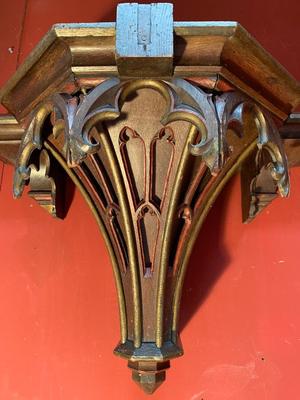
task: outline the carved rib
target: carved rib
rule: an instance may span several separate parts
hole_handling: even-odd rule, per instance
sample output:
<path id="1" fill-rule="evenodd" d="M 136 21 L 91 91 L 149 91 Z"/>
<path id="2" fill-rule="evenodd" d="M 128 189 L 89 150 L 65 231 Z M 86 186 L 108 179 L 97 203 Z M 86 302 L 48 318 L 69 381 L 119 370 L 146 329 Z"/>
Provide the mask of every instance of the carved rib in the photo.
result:
<path id="1" fill-rule="evenodd" d="M 125 344 L 127 337 L 127 319 L 126 312 L 125 299 L 121 279 L 120 273 L 117 262 L 111 242 L 108 234 L 103 223 L 99 214 L 89 194 L 84 187 L 72 169 L 69 168 L 66 161 L 64 159 L 48 140 L 43 143 L 45 147 L 52 155 L 58 162 L 66 172 L 70 178 L 74 183 L 80 192 L 90 209 L 97 223 L 104 238 L 110 257 L 112 264 L 117 291 L 119 309 L 120 317 L 120 321 L 121 341 Z"/>
<path id="2" fill-rule="evenodd" d="M 201 204 L 196 215 L 194 217 L 195 221 L 193 227 L 185 241 L 185 247 L 182 251 L 182 257 L 180 263 L 181 266 L 178 272 L 177 279 L 177 284 L 174 292 L 172 304 L 172 330 L 176 339 L 178 329 L 180 302 L 184 280 L 189 259 L 199 232 L 209 211 L 226 184 L 230 179 L 238 170 L 241 165 L 247 157 L 256 148 L 257 143 L 255 138 L 239 156 L 238 158 L 230 161 L 229 162 L 230 167 L 225 169 L 215 178 L 213 178 L 213 184 L 209 187 L 208 191 L 202 199 Z"/>
<path id="3" fill-rule="evenodd" d="M 140 300 L 140 285 L 137 270 L 138 263 L 131 217 L 130 216 L 128 207 L 128 203 L 121 174 L 118 167 L 118 163 L 110 141 L 108 138 L 107 134 L 100 134 L 106 152 L 108 157 L 113 178 L 116 184 L 121 211 L 124 219 L 125 231 L 129 255 L 129 267 L 131 274 L 133 295 L 134 309 L 134 343 L 135 347 L 140 347 L 142 339 L 141 307 Z"/>
<path id="4" fill-rule="evenodd" d="M 165 282 L 168 265 L 171 244 L 171 236 L 173 228 L 173 221 L 177 210 L 178 200 L 180 194 L 182 179 L 185 171 L 187 159 L 190 155 L 190 144 L 194 142 L 197 134 L 197 130 L 195 126 L 192 126 L 189 131 L 181 158 L 177 169 L 176 176 L 172 192 L 168 206 L 168 210 L 162 242 L 162 249 L 160 263 L 160 270 L 158 286 L 157 304 L 156 306 L 157 310 L 156 333 L 156 343 L 157 347 L 161 347 L 164 339 L 163 328 L 164 319 L 165 293 Z"/>

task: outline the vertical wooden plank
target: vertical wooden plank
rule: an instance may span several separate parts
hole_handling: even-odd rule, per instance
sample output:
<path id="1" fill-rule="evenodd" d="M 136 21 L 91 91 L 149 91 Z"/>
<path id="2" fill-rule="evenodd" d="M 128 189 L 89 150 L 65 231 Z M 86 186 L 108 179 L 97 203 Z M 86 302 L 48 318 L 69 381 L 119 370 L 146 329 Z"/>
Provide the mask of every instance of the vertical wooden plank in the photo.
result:
<path id="1" fill-rule="evenodd" d="M 173 71 L 173 5 L 168 3 L 136 4 L 138 3 L 125 3 L 118 5 L 117 11 L 116 32 L 116 58 L 119 74 L 122 76 L 147 76 L 151 77 L 164 76 L 171 76 Z"/>

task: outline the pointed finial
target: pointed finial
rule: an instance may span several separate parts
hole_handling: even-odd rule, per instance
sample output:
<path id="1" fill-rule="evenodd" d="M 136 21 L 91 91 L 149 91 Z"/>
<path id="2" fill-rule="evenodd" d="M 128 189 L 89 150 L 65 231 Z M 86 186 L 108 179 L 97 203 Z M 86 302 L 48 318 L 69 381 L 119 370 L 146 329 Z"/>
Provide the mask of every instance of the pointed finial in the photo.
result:
<path id="1" fill-rule="evenodd" d="M 159 386 L 164 382 L 166 375 L 166 369 L 170 367 L 170 362 L 168 361 L 161 362 L 151 361 L 134 361 L 136 362 L 128 361 L 128 367 L 132 369 L 132 378 L 139 386 L 145 393 L 150 394 L 154 393 Z"/>

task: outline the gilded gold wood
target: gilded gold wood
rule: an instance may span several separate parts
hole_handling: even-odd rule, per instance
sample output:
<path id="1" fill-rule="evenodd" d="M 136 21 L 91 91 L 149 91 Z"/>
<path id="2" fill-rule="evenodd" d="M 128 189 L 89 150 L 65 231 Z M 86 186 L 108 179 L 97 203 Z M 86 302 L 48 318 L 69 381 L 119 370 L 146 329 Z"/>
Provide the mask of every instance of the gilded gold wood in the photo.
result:
<path id="1" fill-rule="evenodd" d="M 121 341 L 115 350 L 116 354 L 128 359 L 135 381 L 139 375 L 151 377 L 153 390 L 164 379 L 169 360 L 182 354 L 177 325 L 181 292 L 188 259 L 198 231 L 210 207 L 225 183 L 255 149 L 268 151 L 271 158 L 267 176 L 283 196 L 287 194 L 289 185 L 286 161 L 279 135 L 269 113 L 261 109 L 246 96 L 233 92 L 217 95 L 204 92 L 200 88 L 178 78 L 168 81 L 147 79 L 123 81 L 113 78 L 103 82 L 88 93 L 72 96 L 58 93 L 39 106 L 32 116 L 22 140 L 15 176 L 15 194 L 20 195 L 26 182 L 34 186 L 36 169 L 31 160 L 37 150 L 45 157 L 46 150 L 56 158 L 79 188 L 96 216 L 113 258 L 121 318 Z M 149 391 L 142 378 L 139 383 Z"/>
<path id="2" fill-rule="evenodd" d="M 3 160 L 15 163 L 14 196 L 20 197 L 26 184 L 30 186 L 29 194 L 52 215 L 56 215 L 58 182 L 55 178 L 56 161 L 78 188 L 91 210 L 104 237 L 112 262 L 119 302 L 121 337 L 114 353 L 128 360 L 134 381 L 151 394 L 164 380 L 171 360 L 183 354 L 178 329 L 180 302 L 184 279 L 191 251 L 204 220 L 217 197 L 232 175 L 241 169 L 243 220 L 249 222 L 278 195 L 284 197 L 289 194 L 288 163 L 284 147 L 279 132 L 287 136 L 290 127 L 282 127 L 284 121 L 300 101 L 300 85 L 235 22 L 203 23 L 172 23 L 172 5 L 121 4 L 116 31 L 115 24 L 71 24 L 54 26 L 0 93 L 1 101 L 15 117 L 0 117 L 0 154 Z M 162 15 L 168 16 L 166 28 L 159 21 Z M 131 37 L 130 43 L 123 43 L 123 37 Z M 293 135 L 297 131 L 294 118 Z"/>
<path id="3" fill-rule="evenodd" d="M 236 22 L 176 22 L 174 26 L 174 74 L 179 77 L 195 77 L 208 76 L 224 79 L 232 84 L 269 109 L 284 120 L 300 102 L 300 84 L 295 80 Z M 55 24 L 16 73 L 0 92 L 0 100 L 10 112 L 19 118 L 23 117 L 36 105 L 54 92 L 74 92 L 82 85 L 89 87 L 99 84 L 99 80 L 109 76 L 118 75 L 115 58 L 115 24 L 111 23 L 89 24 Z M 51 58 L 51 64 L 47 61 Z"/>
<path id="4" fill-rule="evenodd" d="M 20 126 L 17 120 L 12 116 L 0 116 L 0 159 L 4 162 L 15 164 L 16 159 L 18 154 L 19 146 L 21 142 L 22 137 L 24 133 L 24 129 Z"/>
<path id="5" fill-rule="evenodd" d="M 102 134 L 103 145 L 105 148 L 108 155 L 110 169 L 112 174 L 112 178 L 115 180 L 118 193 L 118 197 L 120 201 L 120 209 L 123 213 L 125 230 L 128 246 L 129 268 L 131 268 L 133 297 L 134 305 L 134 343 L 135 347 L 140 347 L 142 340 L 142 331 L 140 295 L 140 285 L 136 267 L 137 263 L 138 263 L 136 251 L 136 245 L 133 236 L 133 232 L 132 221 L 128 209 L 127 199 L 124 187 L 113 149 L 110 142 L 106 136 Z"/>
<path id="6" fill-rule="evenodd" d="M 116 259 L 114 254 L 110 240 L 100 216 L 89 194 L 81 183 L 76 175 L 68 166 L 66 162 L 62 156 L 53 146 L 51 142 L 45 141 L 44 144 L 45 148 L 47 149 L 63 168 L 66 172 L 70 178 L 79 190 L 94 216 L 105 240 L 110 256 L 111 261 L 113 266 L 114 275 L 117 289 L 120 317 L 120 323 L 121 341 L 124 342 L 126 341 L 127 333 L 127 327 L 126 329 L 127 321 L 124 295 L 122 287 L 121 281 Z"/>

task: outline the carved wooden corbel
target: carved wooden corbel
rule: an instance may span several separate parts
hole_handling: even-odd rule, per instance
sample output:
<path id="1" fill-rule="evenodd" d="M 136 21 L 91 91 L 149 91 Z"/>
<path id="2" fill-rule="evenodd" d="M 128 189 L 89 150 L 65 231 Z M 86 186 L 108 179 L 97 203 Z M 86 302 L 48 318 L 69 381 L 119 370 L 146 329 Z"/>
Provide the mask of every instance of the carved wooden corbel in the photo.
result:
<path id="1" fill-rule="evenodd" d="M 68 24 L 54 26 L 0 93 L 1 102 L 12 115 L 0 118 L 0 153 L 3 160 L 15 163 L 14 196 L 21 197 L 25 185 L 29 184 L 31 196 L 52 215 L 56 215 L 56 187 L 53 162 L 59 164 L 83 195 L 100 227 L 110 253 L 117 289 L 120 314 L 121 339 L 114 353 L 127 359 L 134 379 L 147 393 L 152 393 L 163 381 L 171 359 L 183 354 L 178 331 L 180 301 L 187 264 L 196 238 L 205 218 L 217 197 L 232 175 L 241 170 L 243 217 L 244 222 L 250 221 L 278 195 L 285 197 L 289 195 L 288 147 L 283 145 L 282 136 L 288 137 L 285 121 L 300 102 L 300 85 L 236 23 L 173 23 L 172 4 L 131 4 L 118 5 L 117 24 Z M 294 137 L 300 129 L 293 127 Z"/>

